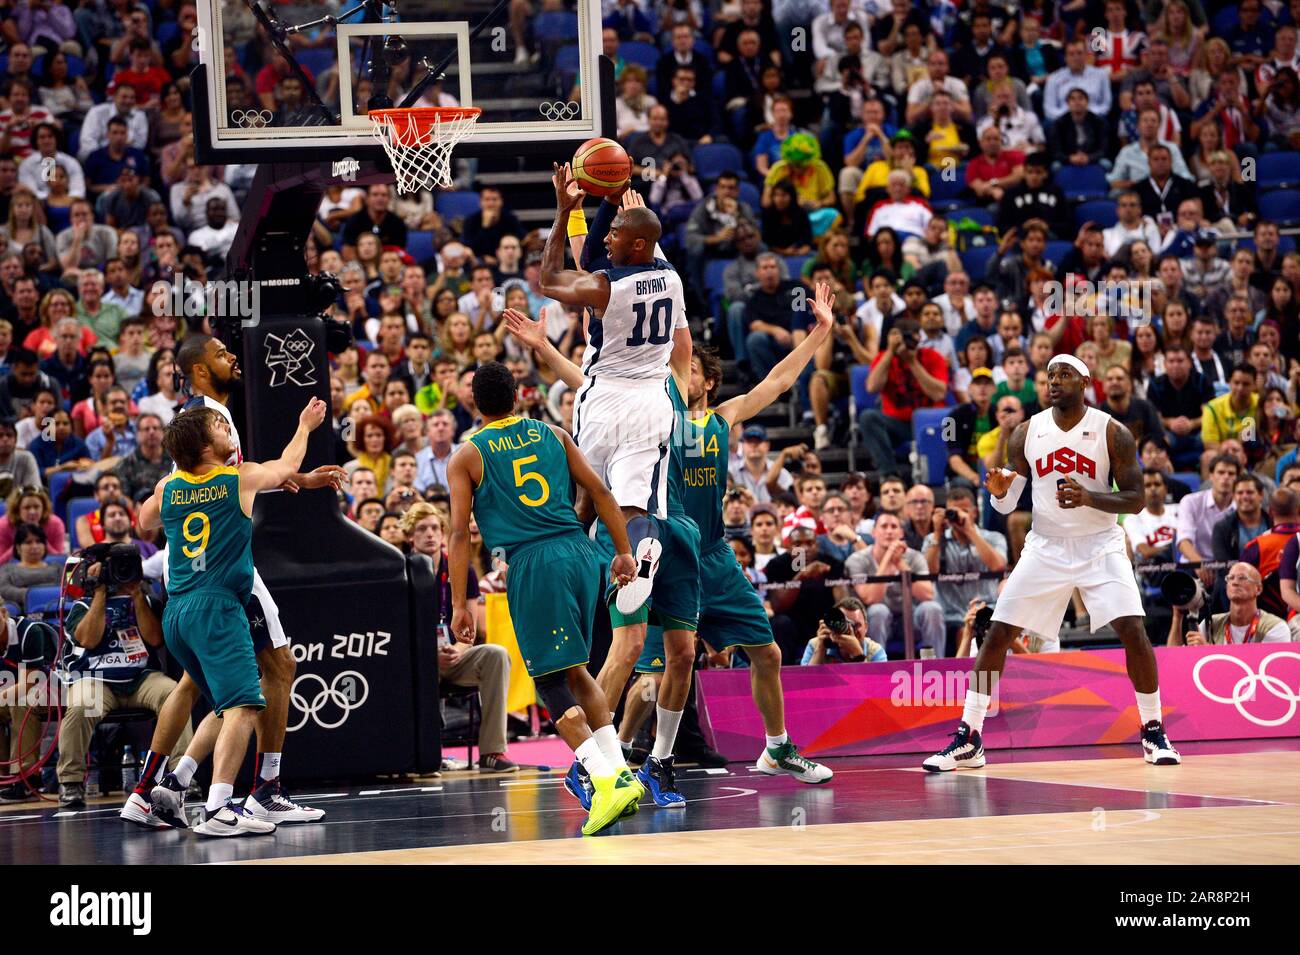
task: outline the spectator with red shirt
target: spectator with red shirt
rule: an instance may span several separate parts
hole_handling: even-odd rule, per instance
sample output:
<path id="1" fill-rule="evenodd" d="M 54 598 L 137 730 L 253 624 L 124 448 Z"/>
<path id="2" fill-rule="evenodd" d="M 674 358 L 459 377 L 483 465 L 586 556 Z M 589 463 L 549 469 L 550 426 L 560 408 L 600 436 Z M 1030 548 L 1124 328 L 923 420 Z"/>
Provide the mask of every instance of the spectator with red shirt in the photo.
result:
<path id="1" fill-rule="evenodd" d="M 168 71 L 154 64 L 152 46 L 148 40 L 138 37 L 132 39 L 129 44 L 130 68 L 120 69 L 114 74 L 113 81 L 115 85 L 126 84 L 135 89 L 137 106 L 146 109 L 156 108 L 160 102 L 161 89 L 172 80 Z"/>
<path id="2" fill-rule="evenodd" d="M 0 127 L 8 144 L 8 150 L 16 160 L 25 159 L 32 151 L 31 137 L 36 125 L 55 122 L 53 115 L 41 106 L 32 106 L 31 102 L 34 94 L 34 85 L 30 80 L 20 77 L 15 77 L 9 81 L 6 91 L 9 107 L 0 112 Z"/>
<path id="3" fill-rule="evenodd" d="M 1281 579 L 1290 579 L 1294 591 L 1300 545 L 1296 536 L 1300 534 L 1300 495 L 1286 487 L 1279 487 L 1271 495 L 1269 511 L 1273 526 L 1269 530 L 1248 542 L 1241 551 L 1240 560 L 1257 568 L 1263 580 L 1264 589 L 1258 600 L 1260 607 L 1269 612 L 1285 618 L 1290 608 L 1281 591 Z"/>
<path id="4" fill-rule="evenodd" d="M 263 108 L 274 112 L 278 107 L 276 100 L 276 91 L 281 81 L 290 76 L 298 76 L 283 55 L 277 52 L 272 60 L 259 71 L 256 78 L 256 92 Z M 315 84 L 315 77 L 304 65 L 303 70 L 311 83 Z"/>
<path id="5" fill-rule="evenodd" d="M 880 408 L 864 411 L 858 418 L 864 446 L 877 472 L 900 472 L 894 451 L 895 446 L 912 438 L 911 420 L 915 408 L 942 407 L 948 388 L 948 366 L 944 356 L 932 349 L 918 349 L 920 325 L 912 319 L 900 319 L 889 331 L 885 347 L 873 362 L 866 382 L 867 392 L 880 395 Z"/>
<path id="6" fill-rule="evenodd" d="M 984 202 L 1001 202 L 1006 189 L 1020 183 L 1024 177 L 1025 154 L 1017 150 L 1003 149 L 1001 134 L 997 126 L 989 125 L 979 134 L 980 154 L 968 163 L 966 171 L 966 184 Z"/>

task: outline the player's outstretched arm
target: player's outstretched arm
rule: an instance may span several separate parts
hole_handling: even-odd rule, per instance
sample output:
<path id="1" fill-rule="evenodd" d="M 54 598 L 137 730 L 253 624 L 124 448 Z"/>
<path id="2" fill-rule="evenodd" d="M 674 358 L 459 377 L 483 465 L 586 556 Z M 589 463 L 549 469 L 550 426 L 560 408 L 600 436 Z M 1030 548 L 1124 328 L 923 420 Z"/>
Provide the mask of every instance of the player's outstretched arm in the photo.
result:
<path id="1" fill-rule="evenodd" d="M 257 492 L 278 487 L 299 473 L 307 448 L 308 437 L 324 420 L 328 412 L 328 405 L 321 398 L 312 398 L 301 413 L 297 430 L 278 458 L 264 463 L 245 462 L 239 466 L 241 503 L 246 514 L 251 514 L 253 498 Z"/>
<path id="2" fill-rule="evenodd" d="M 1126 426 L 1112 419 L 1108 422 L 1107 445 L 1111 463 L 1112 480 L 1117 490 L 1112 492 L 1095 492 L 1085 489 L 1073 478 L 1065 478 L 1057 493 L 1058 502 L 1064 508 L 1091 507 L 1110 514 L 1136 514 L 1144 509 L 1141 468 L 1138 462 L 1136 441 Z"/>
<path id="3" fill-rule="evenodd" d="M 567 164 L 562 167 L 556 164 L 554 178 L 558 205 L 556 218 L 544 248 L 541 266 L 540 284 L 544 294 L 566 305 L 586 306 L 602 310 L 607 306 L 610 292 L 608 280 L 602 275 L 575 270 L 566 270 L 564 251 L 567 238 L 568 222 L 572 209 L 580 204 L 585 194 L 574 186 L 571 171 Z"/>
<path id="4" fill-rule="evenodd" d="M 811 332 L 780 362 L 769 373 L 765 379 L 748 392 L 730 399 L 719 407 L 716 412 L 724 418 L 732 428 L 755 416 L 792 387 L 824 342 L 828 340 L 834 325 L 833 294 L 826 283 L 818 283 L 812 305 L 816 323 Z"/>
<path id="5" fill-rule="evenodd" d="M 597 514 L 609 530 L 616 554 L 611 568 L 616 582 L 621 586 L 631 581 L 636 572 L 636 566 L 622 511 L 609 489 L 591 467 L 567 432 L 555 426 L 548 425 L 557 438 L 563 442 L 570 472 L 575 482 L 586 491 L 593 503 Z"/>
<path id="6" fill-rule="evenodd" d="M 140 530 L 153 530 L 162 526 L 161 511 L 160 510 L 164 484 L 168 478 L 164 477 L 157 482 L 154 493 L 143 503 L 137 516 L 137 524 Z"/>
<path id="7" fill-rule="evenodd" d="M 524 345 L 532 349 L 556 374 L 565 384 L 574 389 L 581 388 L 585 380 L 580 368 L 558 350 L 545 333 L 545 326 L 542 320 L 534 320 L 514 309 L 506 309 L 503 313 L 503 322 L 508 332 Z"/>
<path id="8" fill-rule="evenodd" d="M 674 347 L 670 357 L 670 371 L 676 381 L 679 390 L 684 399 L 688 394 L 693 352 L 693 342 L 689 327 L 683 326 L 674 330 Z"/>
<path id="9" fill-rule="evenodd" d="M 469 526 L 473 505 L 473 488 L 482 475 L 482 459 L 476 447 L 467 442 L 452 457 L 447 474 L 451 503 L 450 535 L 448 542 L 448 560 L 453 609 L 451 627 L 454 638 L 460 641 L 472 640 L 476 630 L 474 619 L 466 605 L 466 595 L 470 554 L 470 541 Z"/>

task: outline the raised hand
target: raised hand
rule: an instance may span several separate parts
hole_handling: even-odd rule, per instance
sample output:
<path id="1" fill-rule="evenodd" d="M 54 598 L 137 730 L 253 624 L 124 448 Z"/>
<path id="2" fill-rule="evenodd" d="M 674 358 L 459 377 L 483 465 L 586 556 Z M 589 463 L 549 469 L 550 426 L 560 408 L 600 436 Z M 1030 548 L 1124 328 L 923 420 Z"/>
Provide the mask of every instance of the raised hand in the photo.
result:
<path id="1" fill-rule="evenodd" d="M 631 208 L 644 207 L 646 204 L 644 198 L 636 190 L 631 188 L 629 179 L 629 185 L 625 187 L 625 191 L 621 198 L 621 209 L 626 210 Z"/>
<path id="2" fill-rule="evenodd" d="M 570 164 L 554 164 L 553 183 L 556 191 L 557 211 L 570 211 L 581 204 L 586 195 L 573 177 Z"/>
<path id="3" fill-rule="evenodd" d="M 325 401 L 317 397 L 313 397 L 300 414 L 300 425 L 306 427 L 308 431 L 315 430 L 324 421 L 328 411 L 328 406 Z"/>
<path id="4" fill-rule="evenodd" d="M 987 471 L 985 478 L 985 487 L 992 496 L 999 498 L 1004 497 L 1009 490 L 1015 476 L 1014 472 L 1009 472 L 1001 468 L 994 468 Z"/>
<path id="5" fill-rule="evenodd" d="M 829 285 L 820 281 L 816 286 L 812 310 L 819 327 L 828 328 L 834 326 L 834 295 Z"/>
<path id="6" fill-rule="evenodd" d="M 540 349 L 546 341 L 545 324 L 540 320 L 534 320 L 518 310 L 508 308 L 502 314 L 502 319 L 506 326 L 507 332 L 512 335 L 523 344 L 533 349 Z"/>

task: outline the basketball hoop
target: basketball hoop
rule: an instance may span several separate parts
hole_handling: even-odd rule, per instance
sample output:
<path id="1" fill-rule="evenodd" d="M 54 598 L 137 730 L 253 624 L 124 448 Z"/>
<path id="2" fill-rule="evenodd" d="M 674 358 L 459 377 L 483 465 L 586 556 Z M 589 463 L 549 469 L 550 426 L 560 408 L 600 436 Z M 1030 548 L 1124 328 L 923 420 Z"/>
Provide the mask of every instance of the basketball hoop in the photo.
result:
<path id="1" fill-rule="evenodd" d="M 373 110 L 368 114 L 373 123 L 372 132 L 389 157 L 395 174 L 398 191 L 404 194 L 435 186 L 451 187 L 450 162 L 452 149 L 472 131 L 482 109 L 471 107 L 420 107 Z"/>

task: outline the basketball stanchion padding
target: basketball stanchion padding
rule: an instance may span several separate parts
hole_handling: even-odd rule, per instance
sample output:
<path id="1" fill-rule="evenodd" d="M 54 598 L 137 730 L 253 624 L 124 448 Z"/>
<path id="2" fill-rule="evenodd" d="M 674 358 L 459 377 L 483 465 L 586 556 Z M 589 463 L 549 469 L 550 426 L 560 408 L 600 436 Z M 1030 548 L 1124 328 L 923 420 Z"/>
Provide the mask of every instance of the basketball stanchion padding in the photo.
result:
<path id="1" fill-rule="evenodd" d="M 369 112 L 374 137 L 384 148 L 391 162 L 399 192 L 405 194 L 436 186 L 451 187 L 450 161 L 453 148 L 471 132 L 482 110 L 474 107 L 418 107 L 374 110 Z"/>

